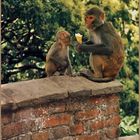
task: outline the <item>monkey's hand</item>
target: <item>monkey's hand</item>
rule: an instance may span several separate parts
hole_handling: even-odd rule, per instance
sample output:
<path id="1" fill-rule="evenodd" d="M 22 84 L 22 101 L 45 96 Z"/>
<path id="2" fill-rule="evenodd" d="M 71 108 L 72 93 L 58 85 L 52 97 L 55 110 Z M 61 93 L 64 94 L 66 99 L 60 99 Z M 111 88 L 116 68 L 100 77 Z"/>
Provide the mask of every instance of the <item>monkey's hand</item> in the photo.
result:
<path id="1" fill-rule="evenodd" d="M 79 52 L 83 51 L 86 52 L 86 50 L 84 50 L 83 46 L 86 45 L 93 45 L 94 43 L 93 42 L 89 40 L 89 41 L 84 42 L 83 44 L 79 44 L 79 42 L 76 46 L 76 50 Z"/>
<path id="2" fill-rule="evenodd" d="M 76 50 L 77 52 L 81 52 L 81 48 L 80 50 L 81 44 L 78 43 L 76 46 Z"/>

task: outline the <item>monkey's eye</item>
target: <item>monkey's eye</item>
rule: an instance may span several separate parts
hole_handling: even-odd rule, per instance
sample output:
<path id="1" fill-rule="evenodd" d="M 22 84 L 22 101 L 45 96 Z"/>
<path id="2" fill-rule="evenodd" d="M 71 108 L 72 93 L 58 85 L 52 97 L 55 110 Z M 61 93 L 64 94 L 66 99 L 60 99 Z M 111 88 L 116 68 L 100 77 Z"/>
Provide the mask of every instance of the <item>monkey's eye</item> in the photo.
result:
<path id="1" fill-rule="evenodd" d="M 86 15 L 85 20 L 87 19 L 91 20 L 96 18 L 93 16 L 87 16 Z"/>
<path id="2" fill-rule="evenodd" d="M 89 19 L 93 19 L 93 17 L 89 17 Z"/>

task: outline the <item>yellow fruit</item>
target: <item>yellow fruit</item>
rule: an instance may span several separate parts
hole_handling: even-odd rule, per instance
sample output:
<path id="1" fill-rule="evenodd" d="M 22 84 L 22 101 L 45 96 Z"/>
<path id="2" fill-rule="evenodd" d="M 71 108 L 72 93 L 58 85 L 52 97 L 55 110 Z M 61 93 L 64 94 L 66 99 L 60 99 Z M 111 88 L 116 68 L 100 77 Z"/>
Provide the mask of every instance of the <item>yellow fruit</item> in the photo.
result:
<path id="1" fill-rule="evenodd" d="M 76 39 L 79 44 L 82 44 L 82 35 L 80 33 L 76 33 L 78 34 L 75 34 Z"/>

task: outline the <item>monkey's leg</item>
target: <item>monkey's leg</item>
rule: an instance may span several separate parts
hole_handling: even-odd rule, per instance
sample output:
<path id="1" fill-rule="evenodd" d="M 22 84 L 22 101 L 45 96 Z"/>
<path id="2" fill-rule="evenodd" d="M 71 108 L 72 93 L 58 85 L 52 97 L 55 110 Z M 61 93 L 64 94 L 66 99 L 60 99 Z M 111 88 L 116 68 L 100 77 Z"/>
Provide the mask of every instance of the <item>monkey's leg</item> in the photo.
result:
<path id="1" fill-rule="evenodd" d="M 103 76 L 101 69 L 101 67 L 97 66 L 99 67 L 95 67 L 94 70 L 94 72 L 92 72 L 92 71 L 88 69 L 84 69 L 80 70 L 80 75 L 90 78 L 102 78 Z"/>
<path id="2" fill-rule="evenodd" d="M 94 70 L 93 77 L 98 78 L 103 78 L 102 67 L 103 66 L 98 66 L 94 67 Z"/>
<path id="3" fill-rule="evenodd" d="M 47 77 L 49 77 L 53 75 L 57 70 L 57 68 L 55 64 L 51 62 L 47 62 L 45 68 L 46 74 L 47 72 Z"/>
<path id="4" fill-rule="evenodd" d="M 93 77 L 98 78 L 102 78 L 103 76 L 103 70 L 104 58 L 105 56 L 96 55 L 90 54 L 89 61 L 91 68 L 94 72 L 93 75 Z"/>
<path id="5" fill-rule="evenodd" d="M 67 68 L 65 72 L 65 76 L 66 75 L 72 76 L 73 72 L 72 74 L 72 67 L 71 62 L 69 62 L 69 66 Z"/>
<path id="6" fill-rule="evenodd" d="M 93 76 L 93 77 L 88 80 L 91 80 L 95 82 L 109 82 L 113 80 L 114 80 L 114 76 L 113 78 L 112 75 L 108 75 L 108 76 L 106 75 L 105 77 L 105 70 L 109 71 L 107 70 L 108 64 L 107 66 L 108 62 L 110 66 L 111 64 L 111 62 L 107 60 L 109 59 L 105 56 L 94 55 L 91 60 L 93 61 L 91 61 L 92 65 L 91 66 L 94 71 Z M 112 72 L 112 69 L 108 70 L 111 72 Z"/>

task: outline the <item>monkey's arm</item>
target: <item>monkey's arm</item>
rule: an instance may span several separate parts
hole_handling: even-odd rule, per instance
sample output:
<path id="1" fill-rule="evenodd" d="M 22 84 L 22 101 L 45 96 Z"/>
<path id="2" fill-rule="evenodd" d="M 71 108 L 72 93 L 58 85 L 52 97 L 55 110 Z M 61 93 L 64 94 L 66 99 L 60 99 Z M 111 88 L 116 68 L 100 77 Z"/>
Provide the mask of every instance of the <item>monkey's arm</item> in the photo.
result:
<path id="1" fill-rule="evenodd" d="M 84 42 L 83 44 L 89 45 L 93 45 L 94 43 L 93 42 L 89 40 L 89 41 Z"/>
<path id="2" fill-rule="evenodd" d="M 70 59 L 68 57 L 68 64 L 69 64 L 67 69 L 66 72 L 67 75 L 72 75 L 72 67 Z"/>
<path id="3" fill-rule="evenodd" d="M 69 47 L 67 50 L 67 56 L 66 61 L 67 59 L 68 66 L 66 70 L 66 74 L 72 76 L 73 72 L 72 74 L 72 67 L 70 58 L 69 53 Z"/>
<path id="4" fill-rule="evenodd" d="M 112 49 L 107 47 L 103 44 L 83 44 L 79 46 L 78 45 L 78 50 L 84 52 L 92 52 L 93 54 L 102 55 L 110 55 L 114 52 L 113 51 Z"/>

